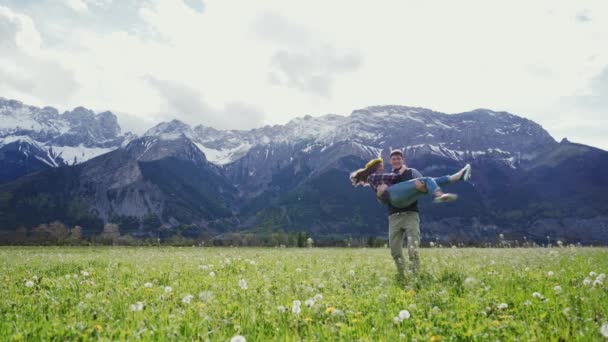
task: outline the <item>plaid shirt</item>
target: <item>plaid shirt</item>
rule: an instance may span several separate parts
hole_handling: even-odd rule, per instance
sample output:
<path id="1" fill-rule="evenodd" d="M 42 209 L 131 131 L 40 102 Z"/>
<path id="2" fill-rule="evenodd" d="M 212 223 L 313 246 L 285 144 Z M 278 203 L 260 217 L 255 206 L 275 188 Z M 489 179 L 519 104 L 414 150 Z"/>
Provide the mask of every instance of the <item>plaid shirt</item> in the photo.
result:
<path id="1" fill-rule="evenodd" d="M 369 176 L 367 181 L 373 190 L 377 192 L 377 187 L 382 184 L 386 184 L 386 185 L 390 186 L 397 183 L 401 180 L 401 174 L 397 173 L 374 173 Z"/>

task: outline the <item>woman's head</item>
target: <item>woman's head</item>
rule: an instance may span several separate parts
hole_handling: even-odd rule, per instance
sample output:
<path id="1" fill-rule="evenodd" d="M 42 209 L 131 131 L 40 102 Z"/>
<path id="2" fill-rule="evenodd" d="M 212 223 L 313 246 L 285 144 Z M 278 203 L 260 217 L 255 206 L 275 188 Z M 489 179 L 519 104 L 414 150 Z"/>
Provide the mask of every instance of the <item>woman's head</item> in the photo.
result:
<path id="1" fill-rule="evenodd" d="M 365 167 L 356 171 L 351 174 L 350 179 L 353 185 L 355 186 L 364 185 L 368 185 L 367 180 L 370 175 L 377 172 L 384 172 L 384 162 L 382 158 L 377 158 L 368 162 Z"/>

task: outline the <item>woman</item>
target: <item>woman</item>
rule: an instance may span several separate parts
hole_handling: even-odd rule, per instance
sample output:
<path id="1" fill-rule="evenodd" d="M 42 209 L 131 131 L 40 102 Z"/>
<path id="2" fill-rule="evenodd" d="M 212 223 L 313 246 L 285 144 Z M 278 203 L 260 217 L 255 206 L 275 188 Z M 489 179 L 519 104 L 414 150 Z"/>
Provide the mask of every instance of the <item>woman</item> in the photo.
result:
<path id="1" fill-rule="evenodd" d="M 461 181 L 468 181 L 471 176 L 471 167 L 468 163 L 464 168 L 454 175 L 438 177 L 439 178 L 426 177 L 418 178 L 403 182 L 399 182 L 402 174 L 407 170 L 404 166 L 396 173 L 385 173 L 383 158 L 377 158 L 367 163 L 364 168 L 353 172 L 350 177 L 351 181 L 354 186 L 370 186 L 377 194 L 378 199 L 384 203 L 389 203 L 395 207 L 402 208 L 409 206 L 421 196 L 429 194 L 433 194 L 435 203 L 441 203 L 454 201 L 459 197 L 455 194 L 441 192 L 441 186 Z"/>

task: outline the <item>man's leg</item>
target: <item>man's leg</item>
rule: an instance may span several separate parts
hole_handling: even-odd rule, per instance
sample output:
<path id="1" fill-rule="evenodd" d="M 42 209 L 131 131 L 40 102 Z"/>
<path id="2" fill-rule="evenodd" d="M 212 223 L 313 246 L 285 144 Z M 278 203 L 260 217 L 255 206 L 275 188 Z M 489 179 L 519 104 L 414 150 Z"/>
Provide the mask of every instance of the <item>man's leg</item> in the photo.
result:
<path id="1" fill-rule="evenodd" d="M 404 279 L 405 266 L 405 262 L 402 247 L 405 234 L 405 231 L 403 223 L 403 218 L 405 213 L 397 213 L 389 216 L 389 243 L 391 251 L 391 255 L 394 260 L 397 270 L 398 274 L 398 278 Z"/>
<path id="2" fill-rule="evenodd" d="M 402 214 L 405 215 L 405 230 L 407 238 L 407 242 L 408 254 L 411 269 L 414 273 L 418 272 L 420 263 L 419 258 L 418 249 L 420 245 L 420 231 L 419 222 L 420 224 L 419 214 L 415 212 L 407 212 Z"/>

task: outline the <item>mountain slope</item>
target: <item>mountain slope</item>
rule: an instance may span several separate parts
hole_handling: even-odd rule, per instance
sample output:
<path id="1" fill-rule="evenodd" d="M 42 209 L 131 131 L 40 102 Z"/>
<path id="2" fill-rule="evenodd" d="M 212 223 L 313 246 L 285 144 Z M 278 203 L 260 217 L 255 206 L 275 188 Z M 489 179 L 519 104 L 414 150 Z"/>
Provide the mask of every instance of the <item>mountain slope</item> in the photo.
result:
<path id="1" fill-rule="evenodd" d="M 50 169 L 23 177 L 14 182 L 0 186 L 0 219 L 0 226 L 6 229 L 14 229 L 20 225 L 30 226 L 58 219 L 70 224 L 82 224 L 81 217 L 88 221 L 93 217 L 95 222 L 88 222 L 89 232 L 99 231 L 102 221 L 108 221 L 114 216 L 143 218 L 153 216 L 166 223 L 195 223 L 203 227 L 217 219 L 232 216 L 231 205 L 235 202 L 236 190 L 189 140 L 181 138 L 170 140 L 151 138 L 141 138 L 133 141 L 125 147 L 92 159 L 81 164 Z"/>

